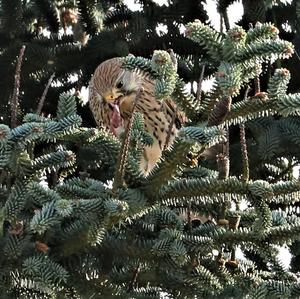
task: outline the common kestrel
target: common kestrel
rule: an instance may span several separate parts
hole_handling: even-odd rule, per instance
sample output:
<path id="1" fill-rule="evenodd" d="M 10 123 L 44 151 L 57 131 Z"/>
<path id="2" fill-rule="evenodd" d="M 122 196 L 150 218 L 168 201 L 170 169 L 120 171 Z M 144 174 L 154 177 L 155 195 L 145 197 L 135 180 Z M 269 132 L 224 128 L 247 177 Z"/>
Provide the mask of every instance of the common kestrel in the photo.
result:
<path id="1" fill-rule="evenodd" d="M 140 71 L 131 71 L 123 69 L 120 58 L 112 58 L 101 63 L 96 69 L 89 84 L 89 105 L 95 119 L 97 126 L 105 128 L 118 137 L 122 131 L 126 128 L 132 113 L 133 105 L 138 90 L 142 91 L 136 105 L 135 111 L 143 114 L 145 130 L 153 137 L 153 146 L 146 146 L 140 163 L 141 169 L 144 174 L 148 174 L 159 160 L 162 154 L 163 149 L 171 145 L 178 131 L 186 120 L 185 114 L 178 110 L 176 105 L 170 97 L 160 101 L 155 98 L 155 82 L 146 75 Z"/>

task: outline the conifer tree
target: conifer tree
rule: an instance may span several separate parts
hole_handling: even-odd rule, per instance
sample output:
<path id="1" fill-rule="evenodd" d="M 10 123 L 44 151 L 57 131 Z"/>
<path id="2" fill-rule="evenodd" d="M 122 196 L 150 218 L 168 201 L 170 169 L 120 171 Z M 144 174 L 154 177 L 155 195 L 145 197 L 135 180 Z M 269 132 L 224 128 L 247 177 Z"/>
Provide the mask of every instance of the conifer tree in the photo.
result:
<path id="1" fill-rule="evenodd" d="M 0 74 L 3 79 L 0 84 L 1 91 L 0 100 L 0 116 L 6 124 L 8 120 L 6 113 L 1 112 L 7 110 L 13 88 L 14 66 L 15 60 L 22 45 L 26 45 L 24 56 L 20 96 L 25 95 L 20 102 L 20 111 L 23 115 L 34 111 L 49 80 L 52 82 L 47 94 L 48 101 L 44 103 L 43 110 L 44 114 L 55 114 L 59 94 L 70 90 L 77 95 L 82 86 L 87 85 L 92 73 L 101 62 L 109 58 L 119 56 L 125 56 L 131 53 L 139 56 L 150 57 L 155 49 L 164 49 L 173 48 L 175 52 L 186 57 L 192 53 L 199 59 L 198 50 L 193 45 L 180 31 L 180 26 L 199 17 L 203 21 L 208 20 L 201 1 L 174 1 L 168 6 L 160 6 L 152 1 L 140 1 L 142 11 L 132 12 L 122 1 L 108 0 L 77 0 L 31 0 L 27 1 L 15 0 L 1 0 L 0 13 L 1 26 L 0 31 L 1 38 L 0 43 Z M 94 124 L 85 106 L 79 110 L 84 116 L 83 121 L 90 126 Z M 167 26 L 168 34 L 156 32 L 158 24 Z M 189 76 L 188 69 L 184 68 L 184 73 Z"/>
<path id="2" fill-rule="evenodd" d="M 223 35 L 200 21 L 186 23 L 185 32 L 186 37 L 205 49 L 218 68 L 214 74 L 215 84 L 211 92 L 203 95 L 201 101 L 185 90 L 183 81 L 173 68 L 143 57 L 127 56 L 122 60 L 125 69 L 139 69 L 156 80 L 156 91 L 161 100 L 170 94 L 190 118 L 190 123 L 182 129 L 172 147 L 164 151 L 162 160 L 148 177 L 144 177 L 139 171 L 138 156 L 142 148 L 151 142 L 143 130 L 143 118 L 136 114 L 122 142 L 116 140 L 109 132 L 81 126 L 82 119 L 77 113 L 75 96 L 69 93 L 62 93 L 59 98 L 56 116 L 47 118 L 38 113 L 25 114 L 22 124 L 0 125 L 1 251 L 1 290 L 4 298 L 159 298 L 164 295 L 173 298 L 294 298 L 300 295 L 299 280 L 295 274 L 284 268 L 278 256 L 278 247 L 299 240 L 300 223 L 296 212 L 285 213 L 271 206 L 278 204 L 288 205 L 299 201 L 300 182 L 286 175 L 277 180 L 256 176 L 250 171 L 253 161 L 248 154 L 247 133 L 245 127 L 261 124 L 266 127 L 272 116 L 280 118 L 280 130 L 286 128 L 284 122 L 298 121 L 294 116 L 300 110 L 300 94 L 287 92 L 290 72 L 284 68 L 276 69 L 269 79 L 266 90 L 261 90 L 253 95 L 244 91 L 246 86 L 260 77 L 262 64 L 288 58 L 294 53 L 293 44 L 279 38 L 277 28 L 271 24 L 258 24 L 247 31 L 237 25 Z M 273 140 L 271 130 L 267 139 L 258 144 L 259 165 L 267 167 L 269 155 L 285 157 L 290 151 Z M 227 154 L 231 139 L 227 129 L 239 127 L 241 154 L 233 163 L 240 164 L 241 173 L 231 172 L 231 163 L 234 159 Z M 214 165 L 201 159 L 205 150 L 213 147 L 219 150 L 218 144 L 223 144 Z M 18 86 L 19 67 L 17 68 L 15 90 Z M 243 201 L 249 206 L 246 210 L 239 207 Z M 297 145 L 297 134 L 290 139 Z M 96 171 L 101 173 L 101 178 L 95 178 Z M 18 112 L 14 104 L 12 116 Z M 16 62 L 20 68 L 21 55 Z M 244 253 L 243 257 L 238 256 L 238 251 Z M 170 55 L 167 51 L 158 55 Z M 203 222 L 203 214 L 209 220 Z"/>
<path id="3" fill-rule="evenodd" d="M 0 282 L 1 298 L 298 298 L 300 293 L 298 260 L 300 231 L 299 214 L 295 208 L 299 203 L 299 181 L 293 178 L 293 167 L 299 164 L 299 123 L 300 97 L 295 73 L 298 29 L 298 5 L 296 1 L 287 4 L 271 1 L 258 1 L 255 11 L 248 1 L 243 1 L 245 12 L 239 26 L 230 28 L 226 10 L 235 1 L 218 1 L 218 8 L 224 24 L 222 33 L 209 26 L 201 1 L 170 1 L 169 5 L 160 7 L 152 1 L 141 1 L 142 11 L 133 12 L 118 1 L 9 1 L 1 0 L 1 46 L 0 63 L 3 80 L 1 84 L 0 165 Z M 114 56 L 124 56 L 123 67 L 127 69 L 139 69 L 156 81 L 156 91 L 161 101 L 170 94 L 191 121 L 180 132 L 172 148 L 165 150 L 161 161 L 149 176 L 145 177 L 139 172 L 138 161 L 143 148 L 151 143 L 151 139 L 143 129 L 143 117 L 139 114 L 134 115 L 129 129 L 120 142 L 109 133 L 92 127 L 87 115 L 78 102 L 75 91 L 88 82 L 91 74 L 100 62 Z M 173 48 L 179 71 L 151 62 L 151 57 L 159 54 L 153 50 Z M 280 246 L 291 245 L 294 261 L 290 269 L 286 269 L 279 258 Z M 201 89 L 202 80 L 208 77 L 215 79 L 213 89 L 205 94 Z M 185 83 L 197 81 L 199 90 L 187 91 Z M 168 33 L 158 33 L 156 29 L 159 23 L 167 25 Z M 281 25 L 288 21 L 292 29 L 291 33 L 284 31 Z M 71 35 L 59 35 L 69 26 L 74 29 Z M 52 34 L 48 37 L 40 33 L 45 29 Z M 78 81 L 72 82 L 70 75 L 78 75 Z M 293 13 L 286 16 L 284 8 Z M 171 55 L 163 50 L 160 55 Z"/>
<path id="4" fill-rule="evenodd" d="M 243 0 L 244 15 L 239 23 L 246 30 L 258 22 L 272 22 L 279 30 L 279 36 L 284 39 L 292 42 L 295 48 L 295 53 L 290 59 L 282 61 L 277 61 L 275 65 L 269 65 L 261 75 L 259 83 L 262 88 L 266 88 L 267 79 L 271 74 L 275 67 L 287 67 L 291 74 L 291 78 L 288 88 L 288 92 L 299 92 L 300 83 L 298 74 L 299 62 L 299 1 L 291 1 L 288 3 L 284 1 L 251 1 Z M 263 159 L 267 158 L 269 164 L 256 167 L 252 170 L 259 171 L 258 176 L 275 181 L 279 180 L 283 177 L 292 177 L 294 166 L 298 164 L 298 152 L 294 144 L 294 132 L 298 131 L 297 120 L 294 116 L 283 119 L 274 119 L 272 116 L 267 119 L 259 120 L 248 124 L 249 135 L 252 135 L 258 147 L 253 146 L 253 156 L 250 149 L 249 155 L 252 156 L 252 160 L 256 160 L 256 154 L 259 149 L 264 147 L 266 140 L 270 141 L 272 138 L 273 150 L 269 152 L 265 151 Z M 299 269 L 299 245 L 296 241 L 290 248 L 293 255 L 291 267 L 296 271 Z M 234 1 L 218 1 L 219 10 L 225 21 L 228 7 Z M 278 204 L 271 206 L 275 209 L 280 208 L 288 212 L 292 209 L 297 210 L 298 202 L 291 205 Z M 282 159 L 281 149 L 289 147 L 291 152 Z M 234 149 L 239 149 L 238 140 L 235 146 L 232 141 L 231 148 L 233 149 L 232 154 L 234 155 Z M 273 158 L 278 156 L 278 160 Z M 260 87 L 256 84 L 255 88 Z"/>

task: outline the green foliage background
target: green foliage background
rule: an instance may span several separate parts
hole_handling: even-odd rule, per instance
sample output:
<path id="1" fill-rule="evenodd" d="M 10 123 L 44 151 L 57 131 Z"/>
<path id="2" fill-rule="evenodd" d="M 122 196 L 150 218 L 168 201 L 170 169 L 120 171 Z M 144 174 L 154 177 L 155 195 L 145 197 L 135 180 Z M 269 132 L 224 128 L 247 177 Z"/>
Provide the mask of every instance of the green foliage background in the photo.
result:
<path id="1" fill-rule="evenodd" d="M 0 172 L 0 219 L 1 225 L 0 248 L 0 284 L 1 298 L 159 298 L 163 296 L 174 298 L 296 298 L 300 295 L 299 275 L 300 237 L 299 206 L 299 181 L 293 177 L 293 168 L 299 164 L 299 111 L 300 107 L 299 82 L 299 28 L 300 6 L 298 0 L 287 4 L 283 1 L 243 0 L 244 14 L 236 27 L 229 28 L 227 9 L 234 1 L 216 1 L 223 26 L 218 32 L 211 27 L 202 1 L 171 1 L 162 7 L 150 0 L 139 0 L 142 10 L 134 12 L 120 1 L 2 0 L 0 4 Z M 190 121 L 180 132 L 172 148 L 164 151 L 162 160 L 149 176 L 145 177 L 139 172 L 138 159 L 144 146 L 152 142 L 144 130 L 142 114 L 135 114 L 124 177 L 118 178 L 118 164 L 126 141 L 117 140 L 109 133 L 95 128 L 88 107 L 80 104 L 80 88 L 87 85 L 93 72 L 99 63 L 114 56 L 122 56 L 124 69 L 140 69 L 156 80 L 156 94 L 161 100 L 170 95 L 186 113 Z M 22 45 L 26 46 L 21 72 L 17 127 L 11 127 L 10 113 L 17 60 Z M 201 72 L 204 79 L 215 79 L 211 92 L 187 90 L 185 84 L 201 81 Z M 278 257 L 279 246 L 288 246 L 292 256 L 290 268 L 286 269 Z M 41 115 L 35 111 L 51 74 L 54 79 L 48 91 Z M 167 33 L 159 33 L 156 29 L 159 24 L 167 25 Z M 167 63 L 159 66 L 155 62 L 161 54 Z M 67 26 L 72 27 L 71 35 L 63 31 Z M 243 253 L 244 258 L 236 257 L 237 249 Z M 247 210 L 239 209 L 242 202 L 247 204 Z M 246 141 L 240 140 L 245 127 Z M 247 149 L 247 155 L 241 149 L 241 142 Z M 249 157 L 249 168 L 245 160 L 245 156 Z M 170 55 L 169 47 L 176 54 Z"/>

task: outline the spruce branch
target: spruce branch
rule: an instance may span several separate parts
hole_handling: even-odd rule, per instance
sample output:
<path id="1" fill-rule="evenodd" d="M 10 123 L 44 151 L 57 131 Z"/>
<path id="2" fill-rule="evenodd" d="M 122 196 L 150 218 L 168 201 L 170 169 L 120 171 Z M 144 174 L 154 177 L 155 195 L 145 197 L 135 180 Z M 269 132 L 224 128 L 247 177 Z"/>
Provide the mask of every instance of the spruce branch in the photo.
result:
<path id="1" fill-rule="evenodd" d="M 169 54 L 171 58 L 172 63 L 175 70 L 176 72 L 178 69 L 178 62 L 174 52 L 173 49 L 169 48 L 171 49 L 168 49 L 167 51 Z"/>
<path id="2" fill-rule="evenodd" d="M 117 164 L 113 185 L 113 191 L 116 191 L 119 187 L 123 185 L 123 182 L 125 171 L 129 150 L 130 138 L 133 125 L 134 121 L 136 106 L 142 92 L 142 89 L 138 89 L 133 105 L 131 116 L 127 128 L 126 126 L 125 136 L 124 140 L 122 144 L 122 149 L 119 154 L 118 160 L 116 166 Z"/>
<path id="3" fill-rule="evenodd" d="M 183 80 L 179 78 L 178 77 L 174 91 L 172 95 L 172 98 L 180 108 L 184 111 L 188 118 L 193 119 L 196 117 L 199 108 L 198 105 L 195 105 L 195 99 L 193 95 L 185 90 L 185 84 Z"/>
<path id="4" fill-rule="evenodd" d="M 234 103 L 231 107 L 230 111 L 227 113 L 225 121 L 226 125 L 235 124 L 239 123 L 241 119 L 244 121 L 259 117 L 264 114 L 270 114 L 274 113 L 274 101 L 268 97 L 268 94 L 264 92 L 260 92 L 254 96 L 238 102 Z"/>
<path id="5" fill-rule="evenodd" d="M 155 82 L 155 97 L 159 100 L 163 100 L 168 97 L 173 93 L 176 86 L 176 82 L 178 77 L 177 72 L 177 61 L 174 53 L 170 49 L 169 52 L 160 50 L 155 50 L 152 57 L 151 64 L 152 69 L 157 73 L 158 77 Z"/>
<path id="6" fill-rule="evenodd" d="M 288 85 L 291 78 L 290 71 L 285 68 L 275 69 L 274 75 L 270 78 L 267 91 L 270 99 L 279 99 L 287 95 Z"/>
<path id="7" fill-rule="evenodd" d="M 15 74 L 15 78 L 13 92 L 11 99 L 11 127 L 14 128 L 17 126 L 17 121 L 18 105 L 18 101 L 20 86 L 21 67 L 25 50 L 26 46 L 24 45 L 23 45 L 20 50 L 19 55 L 17 59 L 16 69 Z"/>
<path id="8" fill-rule="evenodd" d="M 199 44 L 203 46 L 213 58 L 219 59 L 222 52 L 222 35 L 215 30 L 206 25 L 199 20 L 195 20 L 194 22 L 191 22 L 186 25 L 185 35 L 190 39 Z"/>
<path id="9" fill-rule="evenodd" d="M 246 39 L 246 43 L 248 43 L 248 44 L 255 41 L 266 39 L 271 39 L 275 40 L 278 37 L 279 31 L 273 24 L 269 23 L 261 23 L 257 22 L 254 27 L 250 24 L 251 25 L 249 30 L 248 31 Z"/>
<path id="10" fill-rule="evenodd" d="M 274 178 L 270 180 L 270 183 L 275 183 L 282 180 L 283 178 L 284 180 L 285 175 L 292 171 L 293 171 L 294 167 L 299 166 L 299 162 L 297 161 L 293 163 L 289 163 L 289 165 L 278 174 L 279 175 L 274 176 Z"/>
<path id="11" fill-rule="evenodd" d="M 45 101 L 45 99 L 51 84 L 55 76 L 55 73 L 53 73 L 50 77 L 47 84 L 45 88 L 38 104 L 38 105 L 37 109 L 36 114 L 40 115 Z"/>
<path id="12" fill-rule="evenodd" d="M 77 0 L 77 5 L 80 16 L 80 20 L 85 32 L 86 31 L 89 34 L 93 35 L 97 33 L 98 29 L 98 25 L 95 13 L 96 13 L 96 8 L 92 1 L 81 0 Z"/>
<path id="13" fill-rule="evenodd" d="M 135 56 L 131 54 L 121 59 L 122 65 L 123 68 L 129 70 L 138 70 L 142 72 L 154 80 L 158 78 L 158 74 L 152 69 L 151 64 L 151 60 L 141 57 L 135 57 Z"/>

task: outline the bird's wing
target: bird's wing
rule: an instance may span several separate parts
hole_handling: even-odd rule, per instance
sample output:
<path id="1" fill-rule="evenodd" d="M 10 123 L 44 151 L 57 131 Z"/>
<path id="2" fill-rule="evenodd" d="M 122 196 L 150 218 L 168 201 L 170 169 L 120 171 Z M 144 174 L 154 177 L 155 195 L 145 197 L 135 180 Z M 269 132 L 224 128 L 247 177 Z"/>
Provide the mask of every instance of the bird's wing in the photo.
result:
<path id="1" fill-rule="evenodd" d="M 164 110 L 168 119 L 172 120 L 174 116 L 174 112 L 175 114 L 175 118 L 174 123 L 177 129 L 179 130 L 188 120 L 188 119 L 185 114 L 185 113 L 180 110 L 175 103 L 171 98 L 167 98 L 162 102 L 163 108 Z"/>
<path id="2" fill-rule="evenodd" d="M 98 127 L 102 127 L 108 130 L 110 129 L 109 111 L 109 107 L 106 104 L 103 99 L 97 92 L 94 87 L 94 83 L 93 78 L 92 78 L 89 84 L 89 105 L 95 120 L 96 124 Z"/>
<path id="3" fill-rule="evenodd" d="M 180 129 L 188 120 L 184 112 L 179 109 L 174 101 L 169 97 L 165 99 L 160 102 L 159 100 L 155 99 L 155 81 L 151 79 L 146 76 L 143 77 L 143 86 L 145 90 L 145 91 L 149 93 L 148 98 L 152 98 L 152 105 L 160 106 L 162 111 L 163 111 L 168 122 L 171 122 L 175 112 L 175 118 L 174 123 L 177 129 Z"/>

